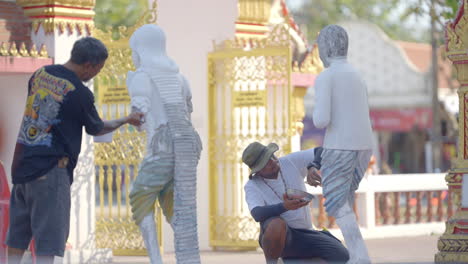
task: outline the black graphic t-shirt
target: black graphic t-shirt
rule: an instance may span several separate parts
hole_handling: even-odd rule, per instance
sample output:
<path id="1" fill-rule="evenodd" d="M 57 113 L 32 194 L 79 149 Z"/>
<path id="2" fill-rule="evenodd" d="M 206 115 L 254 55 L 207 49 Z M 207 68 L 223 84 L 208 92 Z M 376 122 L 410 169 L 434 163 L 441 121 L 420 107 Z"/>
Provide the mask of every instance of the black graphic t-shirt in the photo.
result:
<path id="1" fill-rule="evenodd" d="M 98 114 L 94 105 L 94 95 L 81 81 L 75 73 L 69 70 L 62 65 L 50 65 L 40 69 L 33 74 L 29 81 L 26 107 L 16 145 L 12 168 L 12 180 L 15 185 L 31 181 L 45 174 L 57 165 L 59 159 L 69 157 L 68 170 L 71 183 L 73 180 L 73 172 L 81 149 L 82 133 L 82 127 L 84 126 L 88 134 L 95 135 L 103 129 L 104 124 Z"/>

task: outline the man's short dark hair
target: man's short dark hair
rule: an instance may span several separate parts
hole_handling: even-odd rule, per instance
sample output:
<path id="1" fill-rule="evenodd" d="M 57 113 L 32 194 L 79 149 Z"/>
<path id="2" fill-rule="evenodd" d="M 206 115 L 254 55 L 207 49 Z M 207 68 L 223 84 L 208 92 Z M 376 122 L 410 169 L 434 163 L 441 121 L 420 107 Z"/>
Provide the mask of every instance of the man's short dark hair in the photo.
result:
<path id="1" fill-rule="evenodd" d="M 92 65 L 96 65 L 101 63 L 105 61 L 108 57 L 108 52 L 106 46 L 99 40 L 95 38 L 91 37 L 86 37 L 76 41 L 73 46 L 71 53 L 71 62 L 80 65 L 88 62 L 92 64 Z"/>

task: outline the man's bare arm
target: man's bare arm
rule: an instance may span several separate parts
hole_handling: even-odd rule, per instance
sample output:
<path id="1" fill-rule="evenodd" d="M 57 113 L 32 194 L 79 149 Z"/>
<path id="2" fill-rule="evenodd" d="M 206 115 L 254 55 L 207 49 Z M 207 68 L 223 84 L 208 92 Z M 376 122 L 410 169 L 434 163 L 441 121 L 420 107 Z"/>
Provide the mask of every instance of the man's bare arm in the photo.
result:
<path id="1" fill-rule="evenodd" d="M 125 117 L 118 119 L 108 121 L 104 121 L 104 125 L 103 129 L 96 135 L 103 135 L 111 132 L 115 130 L 121 126 L 128 123 L 135 126 L 140 126 L 142 123 L 143 113 L 135 112 L 134 112 L 129 115 Z"/>

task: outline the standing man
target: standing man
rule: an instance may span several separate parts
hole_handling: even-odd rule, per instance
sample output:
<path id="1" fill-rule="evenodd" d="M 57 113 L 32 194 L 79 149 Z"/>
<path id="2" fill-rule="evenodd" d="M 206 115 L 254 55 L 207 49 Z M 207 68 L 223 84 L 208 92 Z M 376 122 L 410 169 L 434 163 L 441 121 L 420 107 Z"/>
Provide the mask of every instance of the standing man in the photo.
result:
<path id="1" fill-rule="evenodd" d="M 322 156 L 322 177 L 323 193 L 326 199 L 325 205 L 328 215 L 336 218 L 336 222 L 341 230 L 350 253 L 350 263 L 362 264 L 371 263 L 368 253 L 353 211 L 354 195 L 368 166 L 372 151 L 372 134 L 366 85 L 354 67 L 347 62 L 348 38 L 346 31 L 342 27 L 335 25 L 329 25 L 321 30 L 317 40 L 319 49 L 320 58 L 327 69 L 320 73 L 315 82 L 315 105 L 313 115 L 313 122 L 317 128 L 326 128 Z"/>
<path id="2" fill-rule="evenodd" d="M 124 124 L 141 125 L 141 113 L 135 113 L 120 119 L 109 121 L 102 121 L 95 108 L 93 93 L 82 83 L 88 81 L 98 74 L 103 67 L 108 56 L 107 49 L 101 41 L 91 37 L 87 37 L 76 41 L 71 52 L 71 59 L 63 65 L 50 65 L 37 70 L 29 80 L 27 103 L 16 145 L 12 168 L 12 177 L 13 187 L 10 200 L 10 224 L 7 237 L 9 263 L 19 263 L 32 238 L 34 238 L 38 263 L 53 263 L 54 256 L 63 256 L 66 242 L 69 234 L 70 210 L 70 187 L 73 180 L 73 173 L 80 151 L 82 139 L 82 129 L 84 126 L 89 135 L 102 135 L 113 131 Z"/>
<path id="3" fill-rule="evenodd" d="M 242 157 L 243 162 L 252 170 L 248 181 L 244 187 L 246 199 L 250 212 L 255 221 L 260 222 L 260 230 L 259 243 L 263 250 L 267 264 L 276 264 L 279 258 L 304 259 L 317 258 L 332 263 L 345 263 L 349 258 L 348 252 L 338 239 L 326 231 L 318 231 L 313 229 L 308 202 L 297 199 L 291 199 L 286 194 L 286 190 L 290 188 L 305 191 L 304 179 L 310 167 L 310 172 L 307 176 L 307 182 L 313 186 L 320 185 L 320 176 L 311 168 L 320 169 L 320 153 L 322 149 L 318 148 L 292 153 L 283 157 L 277 158 L 273 155 L 279 148 L 274 142 L 266 146 L 258 142 L 253 142 L 244 151 Z"/>

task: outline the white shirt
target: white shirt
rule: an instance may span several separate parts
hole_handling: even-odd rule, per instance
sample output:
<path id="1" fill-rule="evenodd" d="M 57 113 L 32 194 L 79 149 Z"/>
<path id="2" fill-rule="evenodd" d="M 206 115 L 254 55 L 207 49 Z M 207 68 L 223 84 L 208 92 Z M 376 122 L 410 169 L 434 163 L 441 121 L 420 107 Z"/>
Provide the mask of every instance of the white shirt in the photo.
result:
<path id="1" fill-rule="evenodd" d="M 365 83 L 353 66 L 348 63 L 345 57 L 335 58 L 330 60 L 330 66 L 317 77 L 314 88 L 315 92 L 315 104 L 313 114 L 313 122 L 317 128 L 326 128 L 326 130 L 323 147 L 329 149 L 354 150 L 363 150 L 372 149 L 372 131 L 369 113 L 367 90 Z"/>
<path id="2" fill-rule="evenodd" d="M 254 177 L 246 183 L 244 187 L 247 203 L 250 211 L 256 207 L 261 206 L 278 204 L 283 202 L 282 197 L 285 192 L 284 185 L 279 174 L 277 179 L 265 179 L 268 184 L 276 191 L 272 191 L 258 175 Z M 306 191 L 304 181 L 307 174 L 307 163 L 314 161 L 314 149 L 312 149 L 296 152 L 279 158 L 280 173 L 281 173 L 285 181 L 287 188 L 291 188 Z M 309 206 L 305 206 L 295 210 L 291 210 L 284 212 L 281 216 L 290 227 L 302 229 L 313 229 Z M 275 194 L 275 192 L 281 197 L 281 199 Z"/>

